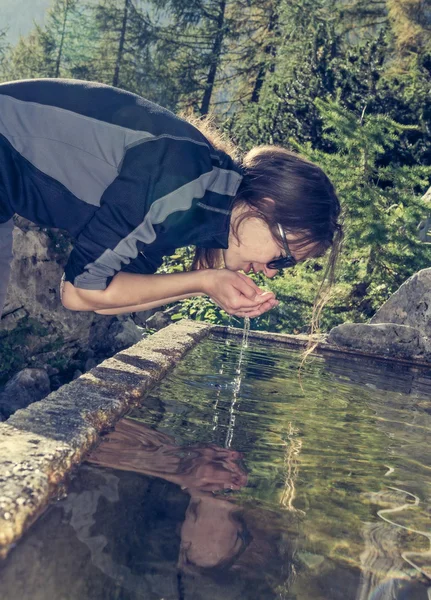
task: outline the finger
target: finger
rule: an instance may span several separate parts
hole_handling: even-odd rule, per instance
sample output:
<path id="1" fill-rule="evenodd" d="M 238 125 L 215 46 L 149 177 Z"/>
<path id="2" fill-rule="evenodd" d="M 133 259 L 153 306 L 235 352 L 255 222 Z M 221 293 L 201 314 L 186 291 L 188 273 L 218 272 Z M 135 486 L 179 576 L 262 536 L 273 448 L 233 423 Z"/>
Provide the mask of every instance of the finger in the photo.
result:
<path id="1" fill-rule="evenodd" d="M 270 301 L 274 301 L 275 299 L 275 295 L 273 292 L 269 291 L 265 291 L 259 295 L 259 300 Z"/>
<path id="2" fill-rule="evenodd" d="M 276 299 L 271 299 L 255 306 L 250 308 L 241 308 L 242 311 L 248 313 L 248 312 L 263 311 L 263 312 L 271 309 L 278 305 L 278 301 L 274 300 Z"/>
<path id="3" fill-rule="evenodd" d="M 255 311 L 243 312 L 245 311 L 240 311 L 233 313 L 233 317 L 234 316 L 242 318 L 246 318 L 246 317 L 251 319 L 252 318 L 259 316 L 260 313 L 256 310 Z"/>
<path id="4" fill-rule="evenodd" d="M 255 295 L 253 300 L 248 298 L 236 287 L 231 287 L 228 291 L 223 299 L 217 299 L 211 296 L 210 299 L 214 304 L 229 314 L 235 315 L 238 310 L 257 308 L 262 303 L 257 301 L 257 297 Z"/>
<path id="5" fill-rule="evenodd" d="M 239 272 L 236 272 L 236 273 L 240 279 L 246 283 L 253 291 L 254 289 L 254 294 L 258 294 L 258 295 L 262 294 L 263 291 L 259 287 L 252 279 L 243 273 Z"/>
<path id="6" fill-rule="evenodd" d="M 254 284 L 253 288 L 259 296 L 266 296 L 270 295 L 274 297 L 275 297 L 275 295 L 272 291 L 266 290 L 262 290 L 262 288 L 259 288 L 251 278 L 240 272 L 236 273 L 248 284 L 250 285 L 250 281 L 253 285 Z"/>
<path id="7" fill-rule="evenodd" d="M 265 296 L 265 299 L 268 299 L 270 295 L 271 297 L 275 298 L 275 294 L 271 291 L 265 291 L 258 287 L 252 279 L 244 274 L 240 272 L 236 273 L 250 286 L 250 282 L 255 285 L 252 286 L 256 293 L 259 297 L 259 299 L 263 296 Z"/>
<path id="8" fill-rule="evenodd" d="M 237 297 L 232 298 L 228 301 L 222 307 L 227 313 L 236 316 L 248 316 L 252 314 L 267 302 L 257 302 L 254 300 L 250 300 L 240 293 Z M 279 303 L 274 299 L 267 301 L 271 303 L 271 308 L 274 303 Z"/>
<path id="9" fill-rule="evenodd" d="M 266 300 L 259 301 L 257 296 L 255 296 L 251 299 L 247 297 L 239 291 L 238 295 L 230 298 L 229 304 L 231 308 L 231 311 L 236 311 L 234 312 L 245 310 L 251 310 L 256 309 Z"/>
<path id="10" fill-rule="evenodd" d="M 256 316 L 259 316 L 270 310 L 275 307 L 274 306 L 273 303 L 269 302 L 263 304 L 255 310 L 260 314 Z"/>
<path id="11" fill-rule="evenodd" d="M 251 286 L 245 281 L 239 278 L 235 284 L 234 284 L 236 289 L 246 298 L 250 301 L 254 302 L 254 304 L 259 304 L 268 299 L 263 296 L 263 292 L 259 288 Z"/>
<path id="12" fill-rule="evenodd" d="M 251 285 L 252 285 L 259 290 L 261 290 L 260 289 L 251 277 L 240 271 L 236 271 L 236 274 Z"/>
<path id="13" fill-rule="evenodd" d="M 246 317 L 253 318 L 257 317 L 278 305 L 278 301 L 270 301 L 252 309 L 243 309 L 235 313 L 235 316 L 238 316 L 242 318 Z"/>

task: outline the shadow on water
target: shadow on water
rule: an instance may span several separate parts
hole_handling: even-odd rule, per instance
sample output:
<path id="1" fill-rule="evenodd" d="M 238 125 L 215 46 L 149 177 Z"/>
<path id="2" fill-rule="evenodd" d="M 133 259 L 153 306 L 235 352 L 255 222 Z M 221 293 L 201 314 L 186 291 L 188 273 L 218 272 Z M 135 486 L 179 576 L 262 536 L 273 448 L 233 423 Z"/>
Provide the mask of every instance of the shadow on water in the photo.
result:
<path id="1" fill-rule="evenodd" d="M 1 567 L 1 598 L 41 600 L 45 598 L 183 600 L 430 600 L 431 553 L 430 514 L 431 467 L 429 371 L 356 360 L 315 357 L 306 367 L 301 386 L 297 377 L 298 353 L 253 341 L 243 354 L 236 340 L 212 340 L 201 343 L 149 397 L 107 434 L 72 481 L 66 498 L 49 508 Z"/>

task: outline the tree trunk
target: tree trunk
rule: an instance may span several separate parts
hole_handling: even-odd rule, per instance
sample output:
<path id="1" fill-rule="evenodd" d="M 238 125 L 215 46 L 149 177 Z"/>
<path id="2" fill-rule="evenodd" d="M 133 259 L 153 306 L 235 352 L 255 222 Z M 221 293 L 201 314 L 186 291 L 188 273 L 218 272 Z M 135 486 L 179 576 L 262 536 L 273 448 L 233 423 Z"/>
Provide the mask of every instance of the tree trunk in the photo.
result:
<path id="1" fill-rule="evenodd" d="M 260 92 L 264 82 L 267 69 L 270 73 L 274 72 L 275 64 L 276 49 L 275 44 L 271 43 L 266 46 L 264 50 L 267 60 L 272 56 L 272 60 L 270 63 L 268 69 L 266 62 L 261 65 L 258 72 L 251 98 L 251 102 L 255 103 L 259 102 Z M 268 27 L 268 32 L 270 36 L 275 28 L 278 21 L 278 15 L 273 11 L 271 14 Z"/>
<path id="2" fill-rule="evenodd" d="M 112 85 L 117 88 L 119 83 L 120 68 L 124 50 L 125 39 L 127 26 L 129 3 L 130 0 L 125 0 L 122 25 L 119 44 L 114 74 Z"/>
<path id="3" fill-rule="evenodd" d="M 217 32 L 212 50 L 212 55 L 210 68 L 209 70 L 203 98 L 200 110 L 202 116 L 208 114 L 211 97 L 214 88 L 214 84 L 219 63 L 224 35 L 224 21 L 226 5 L 226 0 L 221 0 L 219 5 L 220 9 L 217 20 Z"/>
<path id="4" fill-rule="evenodd" d="M 69 9 L 69 0 L 65 0 L 64 16 L 63 20 L 62 29 L 59 48 L 57 56 L 56 64 L 55 73 L 54 77 L 56 78 L 60 77 L 60 69 L 64 43 L 66 27 Z"/>

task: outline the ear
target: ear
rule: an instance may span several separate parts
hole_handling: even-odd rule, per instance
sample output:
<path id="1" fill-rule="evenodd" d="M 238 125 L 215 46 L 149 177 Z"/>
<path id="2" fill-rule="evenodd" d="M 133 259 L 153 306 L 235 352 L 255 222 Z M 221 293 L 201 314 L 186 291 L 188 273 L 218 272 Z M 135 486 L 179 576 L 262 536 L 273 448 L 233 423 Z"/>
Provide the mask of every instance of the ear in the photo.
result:
<path id="1" fill-rule="evenodd" d="M 266 205 L 269 215 L 273 214 L 274 213 L 276 204 L 274 200 L 273 199 L 269 197 L 266 197 L 263 199 Z"/>

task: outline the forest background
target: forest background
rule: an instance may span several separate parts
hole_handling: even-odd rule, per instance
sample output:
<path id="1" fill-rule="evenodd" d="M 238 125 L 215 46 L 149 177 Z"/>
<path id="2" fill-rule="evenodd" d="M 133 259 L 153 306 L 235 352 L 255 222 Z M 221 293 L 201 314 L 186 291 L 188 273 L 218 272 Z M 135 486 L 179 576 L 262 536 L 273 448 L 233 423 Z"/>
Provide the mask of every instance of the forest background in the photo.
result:
<path id="1" fill-rule="evenodd" d="M 431 245 L 424 242 L 431 213 L 431 159 L 431 3 L 424 0 L 53 0 L 42 25 L 35 25 L 30 33 L 11 44 L 6 23 L 0 22 L 0 81 L 40 77 L 66 77 L 103 82 L 135 92 L 176 112 L 192 111 L 197 115 L 213 114 L 217 125 L 244 151 L 257 144 L 275 144 L 299 152 L 320 165 L 334 182 L 343 206 L 346 236 L 336 284 L 322 315 L 322 331 L 346 321 L 365 322 L 412 273 L 431 265 Z M 253 328 L 292 333 L 308 332 L 314 298 L 324 271 L 325 259 L 305 262 L 269 281 L 256 277 L 257 282 L 275 291 L 281 305 L 253 322 Z M 185 299 L 178 315 L 224 323 L 228 317 L 206 298 Z M 165 261 L 163 272 L 179 271 L 189 267 L 193 250 L 184 248 Z"/>

